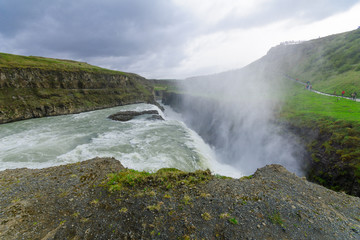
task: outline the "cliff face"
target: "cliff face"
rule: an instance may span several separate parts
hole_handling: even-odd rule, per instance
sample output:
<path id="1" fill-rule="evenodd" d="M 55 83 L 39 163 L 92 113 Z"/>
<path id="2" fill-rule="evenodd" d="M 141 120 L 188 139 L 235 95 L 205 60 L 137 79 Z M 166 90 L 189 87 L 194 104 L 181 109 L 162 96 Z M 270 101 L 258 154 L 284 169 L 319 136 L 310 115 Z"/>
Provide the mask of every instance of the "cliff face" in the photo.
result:
<path id="1" fill-rule="evenodd" d="M 275 123 L 281 126 L 286 135 L 293 135 L 297 136 L 299 149 L 296 149 L 297 160 L 301 162 L 301 166 L 306 175 L 309 180 L 317 183 L 334 190 L 343 191 L 349 194 L 360 197 L 360 183 L 359 166 L 351 164 L 348 160 L 344 161 L 341 155 L 335 154 L 340 151 L 345 152 L 355 149 L 358 146 L 356 140 L 346 142 L 340 138 L 332 137 L 334 129 L 342 127 L 342 122 L 340 121 L 333 123 L 334 127 L 330 128 L 319 125 L 315 122 L 312 125 L 304 124 L 300 121 L 296 122 L 287 122 L 283 121 Z M 162 101 L 165 105 L 169 105 L 176 111 L 181 113 L 186 124 L 194 130 L 209 144 L 218 149 L 231 149 L 234 145 L 223 143 L 233 142 L 237 135 L 243 134 L 243 132 L 239 132 L 239 123 L 233 120 L 234 118 L 229 116 L 224 107 L 214 100 L 169 92 L 164 92 Z M 350 140 L 352 140 L 352 126 L 350 123 L 345 125 L 349 132 Z M 334 150 L 329 151 L 330 143 Z M 306 151 L 302 151 L 303 147 Z M 205 109 L 204 104 L 207 106 Z"/>
<path id="2" fill-rule="evenodd" d="M 121 73 L 101 72 L 52 70 L 48 69 L 32 68 L 6 68 L 2 67 L 0 71 L 0 123 L 4 123 L 14 121 L 32 118 L 74 113 L 127 104 L 143 102 L 150 103 L 155 103 L 153 93 L 153 89 L 149 84 L 146 79 L 135 74 Z"/>
<path id="3" fill-rule="evenodd" d="M 330 190 L 295 176 L 279 165 L 271 165 L 260 169 L 252 176 L 239 179 L 227 179 L 211 175 L 209 171 L 200 171 L 193 173 L 185 173 L 172 169 L 164 169 L 154 174 L 140 174 L 136 176 L 133 171 L 123 169 L 119 161 L 112 159 L 95 159 L 79 163 L 43 169 L 19 169 L 0 171 L 0 239 L 7 239 L 327 239 L 360 239 L 360 199 Z M 123 180 L 106 178 L 108 173 L 123 171 Z M 121 183 L 121 188 L 113 188 Z"/>
<path id="4" fill-rule="evenodd" d="M 81 71 L 72 71 L 50 70 L 34 68 L 0 68 L 0 88 L 43 88 L 66 89 L 88 89 L 111 88 L 115 88 L 121 86 L 128 86 L 134 81 L 141 81 L 146 79 L 134 74 L 121 74 L 101 73 Z"/>

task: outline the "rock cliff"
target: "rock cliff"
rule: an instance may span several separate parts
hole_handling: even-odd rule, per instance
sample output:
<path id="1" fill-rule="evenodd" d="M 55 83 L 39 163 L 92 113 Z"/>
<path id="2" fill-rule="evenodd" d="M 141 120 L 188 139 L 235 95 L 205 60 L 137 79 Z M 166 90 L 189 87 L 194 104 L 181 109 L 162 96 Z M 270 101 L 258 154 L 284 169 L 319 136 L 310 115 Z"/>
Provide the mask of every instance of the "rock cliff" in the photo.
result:
<path id="1" fill-rule="evenodd" d="M 140 102 L 155 103 L 152 87 L 146 79 L 135 74 L 106 71 L 101 72 L 76 70 L 46 69 L 33 67 L 29 68 L 20 68 L 16 67 L 12 68 L 0 67 L 0 123 L 3 123 L 31 118 L 75 113 L 103 108 Z"/>
<path id="2" fill-rule="evenodd" d="M 334 138 L 339 135 L 333 134 L 334 129 L 346 128 L 348 133 L 347 136 L 354 136 L 353 127 L 351 123 L 346 123 L 339 121 L 330 124 L 331 126 L 320 125 L 315 122 L 312 124 L 304 124 L 301 120 L 297 121 L 289 121 L 279 120 L 275 123 L 281 126 L 284 132 L 288 135 L 295 135 L 299 141 L 298 146 L 302 147 L 307 151 L 298 151 L 297 156 L 302 165 L 303 170 L 310 181 L 315 182 L 331 189 L 339 191 L 343 191 L 354 196 L 360 196 L 360 180 L 359 165 L 354 165 L 350 161 L 343 158 L 337 153 L 342 152 L 357 152 L 352 149 L 357 149 L 358 145 L 356 141 L 349 141 L 345 142 L 342 138 Z M 225 116 L 229 116 L 225 109 L 215 100 L 206 98 L 164 91 L 162 95 L 162 101 L 165 105 L 169 105 L 175 110 L 181 113 L 186 124 L 194 130 L 209 144 L 219 149 L 227 147 L 230 149 L 233 146 L 224 146 L 223 143 L 230 139 L 235 138 L 231 135 L 236 133 L 237 123 L 230 118 Z M 329 151 L 330 144 L 334 146 L 332 151 Z M 202 107 L 204 102 L 206 103 L 206 108 Z M 227 126 L 221 128 L 218 126 Z"/>
<path id="3" fill-rule="evenodd" d="M 210 171 L 198 171 L 194 173 L 186 173 L 173 169 L 163 169 L 152 175 L 125 169 L 116 159 L 94 159 L 79 163 L 42 169 L 19 169 L 0 171 L 0 239 L 7 239 L 327 239 L 360 239 L 360 199 L 342 193 L 338 193 L 307 181 L 292 174 L 280 165 L 270 165 L 257 170 L 253 176 L 236 179 L 227 178 L 211 175 Z M 107 178 L 108 173 L 119 172 Z"/>

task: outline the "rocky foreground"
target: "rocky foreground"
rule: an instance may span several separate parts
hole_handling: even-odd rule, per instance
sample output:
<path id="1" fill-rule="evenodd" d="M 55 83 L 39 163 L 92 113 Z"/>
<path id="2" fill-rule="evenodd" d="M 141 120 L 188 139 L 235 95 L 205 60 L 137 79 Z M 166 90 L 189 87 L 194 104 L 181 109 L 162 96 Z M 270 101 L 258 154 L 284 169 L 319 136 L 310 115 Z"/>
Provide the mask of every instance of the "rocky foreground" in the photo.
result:
<path id="1" fill-rule="evenodd" d="M 0 171 L 0 239 L 328 239 L 360 239 L 360 199 L 342 193 L 338 193 L 307 181 L 294 175 L 279 165 L 271 165 L 257 170 L 253 176 L 237 179 L 229 179 L 213 175 L 208 171 L 198 171 L 194 173 L 185 173 L 172 169 L 162 170 L 155 174 L 138 173 L 123 168 L 120 162 L 114 159 L 101 159 L 97 158 L 79 163 L 43 169 L 21 169 Z M 109 178 L 107 174 L 120 171 L 123 173 Z"/>

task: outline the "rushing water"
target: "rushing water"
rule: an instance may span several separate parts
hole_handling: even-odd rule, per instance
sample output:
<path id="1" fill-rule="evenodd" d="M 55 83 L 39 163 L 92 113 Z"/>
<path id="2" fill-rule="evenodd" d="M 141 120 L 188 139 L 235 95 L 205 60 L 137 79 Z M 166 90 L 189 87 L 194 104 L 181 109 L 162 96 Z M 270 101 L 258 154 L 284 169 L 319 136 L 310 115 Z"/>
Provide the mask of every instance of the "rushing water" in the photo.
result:
<path id="1" fill-rule="evenodd" d="M 163 115 L 165 121 L 155 120 L 147 120 L 145 116 L 140 116 L 128 122 L 120 122 L 111 120 L 106 117 L 116 112 L 129 110 L 140 111 L 157 109 L 161 112 L 156 106 L 147 104 L 137 104 L 77 114 L 34 119 L 0 125 L 0 170 L 25 167 L 30 168 L 40 168 L 82 161 L 96 157 L 113 157 L 121 161 L 124 166 L 139 170 L 154 171 L 166 167 L 171 167 L 186 171 L 191 171 L 208 168 L 215 173 L 228 176 L 241 177 L 241 172 L 229 166 L 218 163 L 212 149 L 193 131 L 185 126 L 177 114 L 168 107 Z"/>

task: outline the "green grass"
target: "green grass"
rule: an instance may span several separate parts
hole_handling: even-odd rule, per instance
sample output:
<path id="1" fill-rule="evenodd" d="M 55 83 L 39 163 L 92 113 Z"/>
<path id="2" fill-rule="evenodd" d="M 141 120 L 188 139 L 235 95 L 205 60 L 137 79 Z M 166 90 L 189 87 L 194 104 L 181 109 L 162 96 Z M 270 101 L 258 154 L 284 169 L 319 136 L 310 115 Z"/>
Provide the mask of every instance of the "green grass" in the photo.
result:
<path id="1" fill-rule="evenodd" d="M 352 189 L 348 185 L 340 186 L 337 179 L 342 178 L 351 181 L 360 181 L 360 103 L 339 97 L 332 97 L 321 95 L 305 90 L 303 86 L 291 83 L 284 105 L 279 115 L 280 119 L 302 129 L 313 129 L 312 132 L 316 134 L 312 140 L 308 144 L 308 149 L 312 158 L 312 165 L 317 167 L 309 171 L 307 176 L 309 179 L 336 191 L 342 190 L 350 194 Z M 326 159 L 325 162 L 320 159 Z M 301 136 L 306 138 L 308 136 Z"/>
<path id="2" fill-rule="evenodd" d="M 316 93 L 305 90 L 303 86 L 293 83 L 289 83 L 289 89 L 286 90 L 287 94 L 285 98 L 286 100 L 282 109 L 281 116 L 289 119 L 294 118 L 298 118 L 308 120 L 317 120 L 325 117 L 330 118 L 334 120 L 342 120 L 360 122 L 360 103 L 355 101 L 339 97 L 334 97 L 321 95 Z"/>
<path id="3" fill-rule="evenodd" d="M 82 71 L 91 72 L 108 73 L 125 74 L 127 73 L 107 69 L 91 65 L 87 63 L 70 60 L 66 60 L 50 58 L 41 57 L 33 56 L 23 56 L 4 53 L 0 53 L 0 68 L 35 68 L 51 70 L 74 71 Z"/>
<path id="4" fill-rule="evenodd" d="M 339 95 L 342 90 L 346 91 L 347 96 L 354 91 L 360 92 L 360 29 L 330 36 L 288 46 L 279 46 L 274 48 L 271 52 L 272 60 L 277 59 L 275 67 L 278 71 L 304 82 L 310 81 L 315 90 L 332 94 L 335 90 Z M 266 64 L 272 64 L 270 61 Z"/>
<path id="5" fill-rule="evenodd" d="M 360 72 L 358 71 L 350 71 L 340 74 L 335 74 L 331 76 L 325 81 L 320 81 L 313 84 L 313 87 L 318 90 L 326 93 L 333 94 L 335 90 L 337 95 L 340 95 L 343 89 L 345 92 L 345 96 L 350 97 L 350 93 L 356 92 L 358 93 L 358 97 L 360 97 Z"/>
<path id="6" fill-rule="evenodd" d="M 237 219 L 235 218 L 231 218 L 227 220 L 232 224 L 237 225 L 238 223 Z"/>
<path id="7" fill-rule="evenodd" d="M 111 191 L 117 191 L 137 187 L 135 188 L 144 187 L 158 187 L 166 189 L 170 189 L 175 188 L 179 186 L 191 186 L 196 184 L 205 182 L 213 178 L 209 170 L 203 171 L 199 170 L 194 172 L 185 172 L 172 168 L 164 168 L 159 170 L 155 173 L 150 173 L 142 171 L 138 171 L 130 169 L 125 169 L 117 173 L 111 174 L 109 175 L 107 183 L 108 189 Z"/>
<path id="8" fill-rule="evenodd" d="M 278 211 L 274 211 L 269 217 L 270 221 L 274 224 L 281 225 L 279 226 L 284 227 L 284 221 L 281 216 L 279 212 Z"/>

